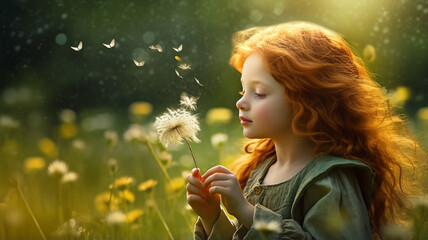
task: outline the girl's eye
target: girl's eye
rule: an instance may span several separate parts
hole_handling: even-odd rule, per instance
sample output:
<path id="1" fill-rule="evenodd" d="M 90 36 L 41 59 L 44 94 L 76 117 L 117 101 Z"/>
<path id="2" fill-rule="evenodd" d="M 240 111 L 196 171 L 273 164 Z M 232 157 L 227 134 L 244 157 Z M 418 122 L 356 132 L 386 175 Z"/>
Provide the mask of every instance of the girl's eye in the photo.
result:
<path id="1" fill-rule="evenodd" d="M 254 93 L 255 96 L 259 98 L 263 98 L 267 95 L 266 94 Z"/>

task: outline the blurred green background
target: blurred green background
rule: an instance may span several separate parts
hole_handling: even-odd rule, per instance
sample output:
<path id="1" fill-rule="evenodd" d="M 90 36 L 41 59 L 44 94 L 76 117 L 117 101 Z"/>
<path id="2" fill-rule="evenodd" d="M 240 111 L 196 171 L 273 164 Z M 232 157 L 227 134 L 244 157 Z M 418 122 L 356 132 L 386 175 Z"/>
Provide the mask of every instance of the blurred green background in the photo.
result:
<path id="1" fill-rule="evenodd" d="M 376 80 L 384 86 L 398 112 L 406 115 L 416 136 L 427 146 L 428 116 L 428 2 L 423 0 L 356 0 L 352 1 L 266 0 L 240 1 L 236 0 L 196 1 L 149 0 L 139 1 L 69 1 L 65 0 L 45 1 L 16 0 L 1 2 L 0 87 L 1 146 L 0 165 L 0 200 L 4 199 L 0 207 L 4 214 L 12 196 L 18 196 L 9 180 L 16 175 L 22 175 L 24 160 L 35 155 L 46 158 L 46 165 L 57 157 L 67 162 L 72 170 L 79 174 L 79 180 L 69 196 L 75 203 L 67 205 L 71 209 L 67 217 L 74 217 L 94 236 L 101 236 L 98 225 L 104 222 L 94 206 L 93 199 L 99 192 L 106 191 L 111 180 L 106 164 L 108 158 L 118 158 L 119 174 L 132 176 L 139 182 L 153 178 L 160 182 L 156 193 L 160 199 L 168 195 L 160 169 L 144 145 L 127 144 L 122 136 L 131 123 L 149 124 L 168 107 L 177 107 L 182 91 L 199 98 L 197 112 L 201 121 L 201 144 L 192 144 L 202 170 L 234 158 L 241 151 L 242 138 L 235 105 L 240 88 L 239 73 L 230 66 L 231 37 L 234 32 L 250 27 L 275 24 L 288 21 L 311 21 L 340 33 L 363 59 Z M 60 225 L 51 221 L 56 218 L 56 207 L 47 207 L 45 203 L 55 205 L 55 198 L 49 176 L 45 172 L 23 177 L 23 189 L 37 216 L 45 216 L 39 221 L 49 236 Z M 179 224 L 171 230 L 177 239 L 187 239 L 191 234 L 184 221 L 194 222 L 196 216 L 187 217 L 171 210 L 174 200 L 160 200 L 160 208 L 170 225 Z M 0 236 L 19 239 L 23 224 L 34 225 L 22 204 L 18 204 L 24 217 L 18 225 L 8 222 L 5 213 L 0 220 Z M 167 166 L 171 177 L 180 176 L 182 171 L 192 169 L 186 147 L 172 153 L 176 165 Z M 232 110 L 234 116 L 231 122 L 220 124 L 207 124 L 207 111 L 216 107 L 224 107 Z M 76 132 L 68 137 L 60 136 L 62 122 L 59 114 L 65 109 L 71 109 L 77 117 L 73 122 Z M 130 104 L 142 101 L 150 103 L 154 109 L 143 119 L 134 117 Z M 221 152 L 210 145 L 210 136 L 218 131 L 229 134 L 228 144 Z M 42 138 L 50 138 L 61 152 L 55 156 L 45 156 L 39 144 Z M 119 142 L 113 150 L 109 149 L 104 140 L 105 130 L 115 130 L 119 135 Z M 146 236 L 168 238 L 160 221 L 149 223 L 143 221 L 139 227 L 154 226 L 160 233 L 153 232 Z M 76 139 L 83 140 L 87 147 L 84 151 L 74 152 L 72 145 Z M 173 198 L 181 204 L 185 204 L 184 189 Z M 134 207 L 142 207 L 146 197 L 141 195 L 136 198 Z M 37 230 L 32 227 L 24 235 L 38 239 Z M 183 63 L 191 65 L 191 70 L 182 71 L 177 67 Z M 106 48 L 102 43 L 109 43 L 114 38 L 117 42 L 113 48 Z M 84 48 L 78 53 L 70 47 L 77 46 L 81 40 Z M 148 48 L 157 44 L 163 47 L 162 53 Z M 146 62 L 143 67 L 136 67 L 134 60 Z M 184 47 L 181 52 L 174 51 L 181 43 Z M 19 125 L 10 128 L 10 119 Z M 179 71 L 183 78 L 177 77 L 175 70 Z M 195 76 L 203 86 L 196 84 Z M 142 236 L 134 232 L 132 236 Z"/>

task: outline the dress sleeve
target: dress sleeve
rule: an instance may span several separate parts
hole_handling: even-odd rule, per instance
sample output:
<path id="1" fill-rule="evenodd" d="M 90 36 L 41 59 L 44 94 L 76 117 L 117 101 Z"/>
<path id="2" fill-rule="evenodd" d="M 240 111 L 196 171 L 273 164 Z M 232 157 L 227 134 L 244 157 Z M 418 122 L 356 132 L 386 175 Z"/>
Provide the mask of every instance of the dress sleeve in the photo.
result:
<path id="1" fill-rule="evenodd" d="M 253 217 L 253 225 L 248 231 L 244 239 L 248 240 L 253 239 L 262 239 L 261 236 L 253 226 L 256 221 L 275 221 L 281 223 L 281 232 L 273 235 L 268 239 L 371 239 L 370 225 L 368 213 L 357 179 L 351 168 L 349 169 L 336 169 L 328 174 L 310 184 L 304 193 L 302 203 L 301 201 L 304 216 L 302 224 L 292 219 L 283 219 L 281 215 L 259 204 L 255 204 L 255 211 Z"/>
<path id="2" fill-rule="evenodd" d="M 227 216 L 223 209 L 222 208 L 219 216 L 217 220 L 214 224 L 212 228 L 211 234 L 208 236 L 206 233 L 201 220 L 199 217 L 195 225 L 194 234 L 194 239 L 199 240 L 203 240 L 208 239 L 206 240 L 221 239 L 232 239 L 233 235 L 236 230 L 237 221 L 235 220 L 230 220 Z"/>

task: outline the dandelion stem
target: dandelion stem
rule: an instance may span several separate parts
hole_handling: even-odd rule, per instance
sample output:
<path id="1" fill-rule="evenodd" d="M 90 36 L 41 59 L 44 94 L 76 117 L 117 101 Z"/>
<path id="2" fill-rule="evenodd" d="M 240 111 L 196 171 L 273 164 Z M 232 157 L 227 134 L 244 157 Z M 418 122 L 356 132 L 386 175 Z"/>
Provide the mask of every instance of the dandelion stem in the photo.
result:
<path id="1" fill-rule="evenodd" d="M 47 239 L 42 230 L 38 222 L 29 205 L 20 187 L 19 181 L 17 184 L 17 188 L 20 195 L 30 215 L 31 215 L 32 219 L 36 226 L 42 238 L 42 239 L 46 240 Z"/>
<path id="2" fill-rule="evenodd" d="M 168 181 L 169 183 L 170 179 L 169 174 L 167 172 L 165 168 L 158 157 L 155 153 L 153 147 L 150 142 L 151 141 L 146 141 L 146 143 L 149 148 L 151 153 L 157 162 L 159 166 L 164 174 Z"/>
<path id="3" fill-rule="evenodd" d="M 192 156 L 194 163 L 196 169 L 198 169 L 194 155 L 189 142 L 186 137 L 183 137 L 183 138 L 186 142 Z"/>
<path id="4" fill-rule="evenodd" d="M 155 200 L 153 199 L 152 199 L 154 203 L 154 207 L 165 228 L 170 238 L 170 239 L 174 240 L 174 238 L 168 226 L 159 209 Z"/>

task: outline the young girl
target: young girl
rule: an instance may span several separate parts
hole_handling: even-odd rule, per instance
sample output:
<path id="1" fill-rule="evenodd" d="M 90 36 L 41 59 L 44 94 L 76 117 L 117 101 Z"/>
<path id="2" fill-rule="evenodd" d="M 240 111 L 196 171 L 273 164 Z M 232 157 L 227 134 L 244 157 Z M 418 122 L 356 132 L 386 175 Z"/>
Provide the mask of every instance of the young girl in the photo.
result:
<path id="1" fill-rule="evenodd" d="M 404 194 L 401 188 L 403 161 L 412 164 L 421 148 L 408 132 L 403 120 L 391 113 L 385 93 L 379 85 L 371 79 L 361 60 L 353 54 L 344 40 L 337 34 L 318 25 L 302 22 L 293 22 L 273 26 L 248 29 L 235 34 L 231 64 L 242 73 L 242 96 L 236 104 L 238 109 L 244 136 L 253 140 L 245 146 L 246 155 L 234 164 L 235 173 L 222 166 L 210 168 L 200 179 L 199 169 L 194 169 L 188 177 L 187 202 L 199 216 L 194 233 L 195 239 L 260 239 L 261 235 L 255 227 L 257 222 L 276 222 L 280 229 L 272 229 L 274 239 L 369 239 L 373 236 L 379 236 L 380 226 L 392 222 L 397 209 L 404 206 Z M 231 222 L 220 205 L 220 195 L 224 208 L 236 218 Z"/>

